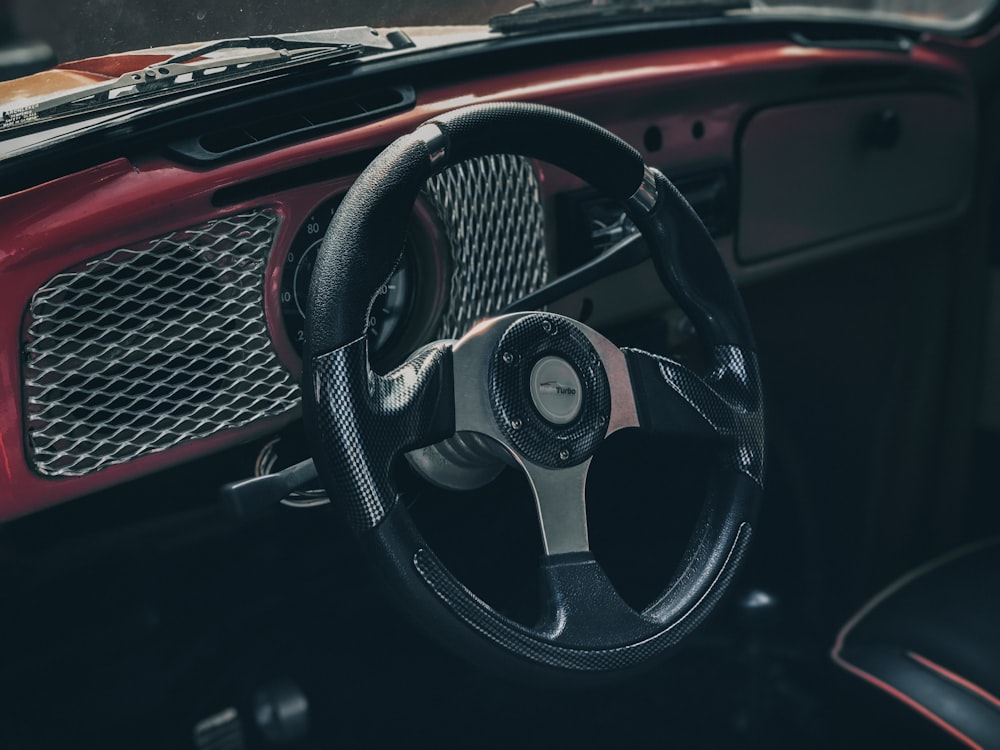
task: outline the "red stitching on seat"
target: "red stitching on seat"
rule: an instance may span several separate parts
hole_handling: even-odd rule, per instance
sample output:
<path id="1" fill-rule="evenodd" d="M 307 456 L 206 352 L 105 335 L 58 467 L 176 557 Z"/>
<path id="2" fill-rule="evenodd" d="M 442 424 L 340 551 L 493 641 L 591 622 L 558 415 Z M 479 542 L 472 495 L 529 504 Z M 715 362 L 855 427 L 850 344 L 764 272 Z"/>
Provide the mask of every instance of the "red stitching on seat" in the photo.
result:
<path id="1" fill-rule="evenodd" d="M 937 673 L 947 679 L 967 689 L 988 702 L 1000 708 L 1000 699 L 990 693 L 983 688 L 967 679 L 941 666 L 921 655 L 911 651 L 907 651 L 907 656 L 915 661 Z"/>
<path id="2" fill-rule="evenodd" d="M 981 746 L 943 719 L 909 696 L 876 677 L 845 661 L 840 655 L 848 634 L 877 606 L 910 583 L 934 569 L 965 555 L 973 553 L 998 543 L 997 537 L 968 545 L 929 562 L 911 571 L 881 591 L 868 601 L 838 632 L 830 657 L 837 665 L 887 693 L 931 721 L 968 746 L 977 750 L 982 750 Z M 907 652 L 908 656 L 986 699 L 1000 706 L 1000 700 L 968 681 L 912 652 Z"/>
<path id="3" fill-rule="evenodd" d="M 832 657 L 838 665 L 887 693 L 936 724 L 954 737 L 975 750 L 983 750 L 983 748 L 952 725 L 909 696 L 881 680 L 853 665 L 848 663 L 841 658 L 838 652 L 833 652 Z"/>

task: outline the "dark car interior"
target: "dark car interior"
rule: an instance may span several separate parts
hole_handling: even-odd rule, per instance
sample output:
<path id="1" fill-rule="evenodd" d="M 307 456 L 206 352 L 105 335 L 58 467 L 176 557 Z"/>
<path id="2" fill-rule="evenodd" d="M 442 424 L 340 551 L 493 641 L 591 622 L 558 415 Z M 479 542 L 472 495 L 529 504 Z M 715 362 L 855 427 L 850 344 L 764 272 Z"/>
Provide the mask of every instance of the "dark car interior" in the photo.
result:
<path id="1" fill-rule="evenodd" d="M 373 32 L 358 63 L 337 59 L 121 110 L 61 113 L 59 123 L 0 126 L 0 443 L 0 744 L 2 748 L 308 748 L 455 747 L 904 748 L 1000 747 L 1000 506 L 995 469 L 1000 453 L 1000 20 L 994 11 L 956 32 L 891 21 L 781 16 L 565 24 L 560 11 L 536 30 L 502 19 L 487 37 L 463 27 Z M 76 74 L 99 65 L 86 59 L 56 68 Z M 112 80 L 127 61 L 99 62 Z"/>

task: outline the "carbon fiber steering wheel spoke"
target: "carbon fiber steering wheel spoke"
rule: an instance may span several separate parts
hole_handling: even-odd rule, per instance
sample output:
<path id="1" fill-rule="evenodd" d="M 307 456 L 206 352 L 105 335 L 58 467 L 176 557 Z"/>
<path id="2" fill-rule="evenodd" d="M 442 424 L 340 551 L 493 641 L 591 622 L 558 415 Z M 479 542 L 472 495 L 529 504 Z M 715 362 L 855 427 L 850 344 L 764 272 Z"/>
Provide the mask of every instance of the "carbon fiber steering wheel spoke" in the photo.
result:
<path id="1" fill-rule="evenodd" d="M 727 424 L 733 420 L 727 416 L 734 407 L 703 378 L 683 365 L 670 359 L 635 349 L 624 349 L 623 353 L 628 364 L 630 383 L 635 399 L 641 429 L 654 434 L 690 438 L 723 439 L 728 437 Z"/>
<path id="2" fill-rule="evenodd" d="M 309 365 L 313 386 L 313 397 L 323 416 L 315 426 L 324 441 L 339 448 L 332 456 L 328 469 L 341 488 L 352 525 L 359 530 L 375 527 L 395 505 L 397 497 L 390 470 L 395 459 L 405 451 L 439 441 L 454 432 L 453 388 L 450 346 L 444 343 L 428 346 L 411 356 L 409 360 L 386 375 L 374 373 L 367 363 L 367 338 L 363 338 L 326 354 L 316 356 Z M 341 418 L 344 413 L 352 413 L 353 419 Z"/>
<path id="3" fill-rule="evenodd" d="M 763 407 L 755 357 L 734 346 L 719 346 L 712 350 L 712 367 L 708 375 L 703 377 L 673 360 L 635 349 L 623 349 L 629 372 L 640 428 L 657 435 L 720 441 L 730 446 L 731 463 L 759 483 L 763 468 Z"/>

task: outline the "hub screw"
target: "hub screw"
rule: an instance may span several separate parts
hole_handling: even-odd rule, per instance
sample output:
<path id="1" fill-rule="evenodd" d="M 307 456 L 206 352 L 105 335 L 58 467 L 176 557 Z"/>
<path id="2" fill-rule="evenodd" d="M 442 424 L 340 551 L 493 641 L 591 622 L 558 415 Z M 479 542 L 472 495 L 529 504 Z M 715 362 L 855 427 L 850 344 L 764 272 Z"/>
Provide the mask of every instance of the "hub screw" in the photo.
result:
<path id="1" fill-rule="evenodd" d="M 569 459 L 570 455 L 570 451 L 567 448 L 563 448 L 559 451 L 558 456 L 560 460 L 565 461 Z"/>
<path id="2" fill-rule="evenodd" d="M 552 333 L 552 323 L 548 320 L 543 320 L 541 324 L 542 329 L 547 333 Z"/>
<path id="3" fill-rule="evenodd" d="M 515 356 L 510 352 L 503 352 L 502 357 L 502 361 L 506 364 L 511 364 L 515 361 Z"/>
<path id="4" fill-rule="evenodd" d="M 518 418 L 514 418 L 510 423 L 512 430 L 517 430 L 521 429 L 522 425 L 522 420 Z"/>

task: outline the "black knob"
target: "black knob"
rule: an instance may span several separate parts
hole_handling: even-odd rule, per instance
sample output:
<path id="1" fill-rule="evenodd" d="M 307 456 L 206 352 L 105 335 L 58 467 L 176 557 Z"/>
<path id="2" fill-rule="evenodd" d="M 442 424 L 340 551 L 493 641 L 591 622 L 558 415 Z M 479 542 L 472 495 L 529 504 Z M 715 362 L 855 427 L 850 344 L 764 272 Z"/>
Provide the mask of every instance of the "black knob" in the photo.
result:
<path id="1" fill-rule="evenodd" d="M 871 113 L 864 118 L 862 130 L 864 144 L 871 148 L 882 150 L 892 149 L 899 142 L 902 127 L 901 118 L 898 112 L 892 108 L 887 108 Z"/>
<path id="2" fill-rule="evenodd" d="M 737 599 L 737 604 L 741 618 L 748 631 L 758 635 L 773 628 L 778 622 L 780 618 L 780 604 L 777 598 L 768 592 L 761 589 L 750 589 Z"/>
<path id="3" fill-rule="evenodd" d="M 288 680 L 279 680 L 258 690 L 253 697 L 253 706 L 254 716 L 258 729 L 270 745 L 280 747 L 291 745 L 300 742 L 307 737 L 309 729 L 309 710 L 308 701 L 304 693 L 295 683 Z"/>

